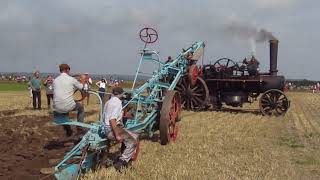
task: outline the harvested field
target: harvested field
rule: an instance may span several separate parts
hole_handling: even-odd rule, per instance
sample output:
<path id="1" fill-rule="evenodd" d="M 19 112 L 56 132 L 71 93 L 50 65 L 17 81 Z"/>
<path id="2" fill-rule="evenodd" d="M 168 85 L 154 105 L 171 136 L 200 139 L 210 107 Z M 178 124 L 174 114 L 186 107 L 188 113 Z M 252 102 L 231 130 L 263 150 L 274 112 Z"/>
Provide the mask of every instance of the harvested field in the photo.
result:
<path id="1" fill-rule="evenodd" d="M 183 112 L 178 139 L 175 143 L 164 146 L 149 140 L 142 140 L 140 156 L 131 169 L 122 174 L 117 173 L 113 168 L 103 168 L 85 175 L 83 179 L 161 179 L 320 179 L 320 98 L 320 94 L 289 92 L 288 95 L 291 101 L 291 107 L 285 117 L 269 117 L 261 116 L 256 110 L 257 104 L 248 105 L 239 110 L 233 110 L 225 109 L 220 112 Z M 0 179 L 22 179 L 38 179 L 43 177 L 39 172 L 41 167 L 49 167 L 48 159 L 61 157 L 68 148 L 63 146 L 59 149 L 53 148 L 45 148 L 50 141 L 56 141 L 57 145 L 65 140 L 64 133 L 60 127 L 52 126 L 47 110 L 37 111 L 30 110 L 30 102 L 27 92 L 0 93 L 0 138 L 2 142 L 0 160 Z M 96 119 L 97 102 L 93 100 L 86 108 L 88 121 Z"/>

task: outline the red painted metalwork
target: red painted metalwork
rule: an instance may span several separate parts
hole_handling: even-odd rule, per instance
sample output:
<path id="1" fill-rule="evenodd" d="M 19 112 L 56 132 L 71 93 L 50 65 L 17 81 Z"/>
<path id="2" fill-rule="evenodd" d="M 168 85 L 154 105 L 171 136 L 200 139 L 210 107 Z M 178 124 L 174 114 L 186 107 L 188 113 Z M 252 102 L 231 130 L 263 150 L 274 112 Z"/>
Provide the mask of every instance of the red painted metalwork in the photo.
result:
<path id="1" fill-rule="evenodd" d="M 188 73 L 189 81 L 192 86 L 194 86 L 196 84 L 198 76 L 199 76 L 200 72 L 200 71 L 196 64 L 192 64 L 189 68 Z"/>

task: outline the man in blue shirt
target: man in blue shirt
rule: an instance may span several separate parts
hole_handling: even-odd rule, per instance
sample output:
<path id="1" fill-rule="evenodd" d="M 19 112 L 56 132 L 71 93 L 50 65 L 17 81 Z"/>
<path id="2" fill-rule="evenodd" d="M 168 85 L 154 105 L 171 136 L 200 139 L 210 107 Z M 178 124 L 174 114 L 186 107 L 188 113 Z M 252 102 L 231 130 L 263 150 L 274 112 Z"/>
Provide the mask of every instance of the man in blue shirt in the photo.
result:
<path id="1" fill-rule="evenodd" d="M 36 109 L 41 110 L 41 82 L 40 75 L 39 71 L 35 71 L 34 74 L 34 76 L 29 83 L 30 86 L 32 90 L 33 100 L 33 108 Z"/>

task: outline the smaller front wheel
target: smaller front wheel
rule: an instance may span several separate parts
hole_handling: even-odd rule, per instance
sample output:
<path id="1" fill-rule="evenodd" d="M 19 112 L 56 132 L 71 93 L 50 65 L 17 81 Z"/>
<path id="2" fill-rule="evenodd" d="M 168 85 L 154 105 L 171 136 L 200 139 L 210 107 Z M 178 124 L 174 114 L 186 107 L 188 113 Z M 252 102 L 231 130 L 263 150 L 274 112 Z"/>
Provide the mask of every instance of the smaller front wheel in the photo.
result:
<path id="1" fill-rule="evenodd" d="M 288 108 L 289 110 L 290 102 L 286 96 L 282 91 L 276 89 L 272 89 L 263 93 L 261 97 L 260 98 L 259 104 L 261 113 L 264 115 L 269 115 L 269 116 L 273 115 L 278 116 L 283 115 L 287 112 Z"/>

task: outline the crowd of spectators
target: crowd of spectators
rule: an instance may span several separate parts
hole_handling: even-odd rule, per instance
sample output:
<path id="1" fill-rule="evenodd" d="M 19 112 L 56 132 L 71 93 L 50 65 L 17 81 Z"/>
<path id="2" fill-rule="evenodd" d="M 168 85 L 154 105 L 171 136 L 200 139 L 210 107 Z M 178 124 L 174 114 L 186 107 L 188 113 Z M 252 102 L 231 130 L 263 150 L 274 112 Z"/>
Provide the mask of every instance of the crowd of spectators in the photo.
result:
<path id="1" fill-rule="evenodd" d="M 41 90 L 43 89 L 45 92 L 47 101 L 48 109 L 52 109 L 52 103 L 54 91 L 52 84 L 55 77 L 55 75 L 46 73 L 40 74 L 40 72 L 39 71 L 35 71 L 32 75 L 28 75 L 26 74 L 22 75 L 16 74 L 0 74 L 0 80 L 7 81 L 14 81 L 20 83 L 27 83 L 28 85 L 28 90 L 31 101 L 34 109 L 41 109 Z M 93 81 L 96 81 L 96 83 L 95 84 L 102 100 L 104 100 L 104 92 L 108 92 L 108 88 L 119 87 L 124 81 L 113 78 L 113 76 L 109 76 L 108 78 L 101 78 L 100 80 L 96 78 L 93 80 L 92 79 L 88 72 L 84 74 L 89 77 L 88 89 L 92 89 Z M 89 97 L 87 97 L 87 105 L 89 102 Z"/>

